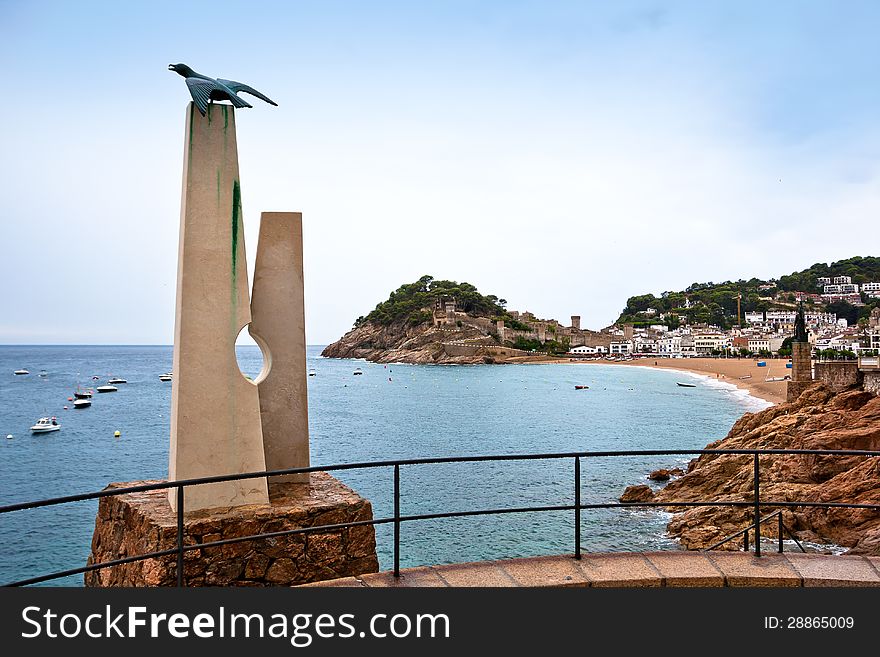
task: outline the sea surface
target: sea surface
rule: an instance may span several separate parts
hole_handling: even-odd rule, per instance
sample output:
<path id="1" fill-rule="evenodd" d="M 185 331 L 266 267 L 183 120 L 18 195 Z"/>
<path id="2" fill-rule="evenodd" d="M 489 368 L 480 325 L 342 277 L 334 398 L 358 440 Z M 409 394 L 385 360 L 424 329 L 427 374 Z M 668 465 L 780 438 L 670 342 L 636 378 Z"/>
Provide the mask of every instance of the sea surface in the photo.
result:
<path id="1" fill-rule="evenodd" d="M 308 379 L 312 465 L 438 456 L 644 449 L 697 449 L 725 435 L 738 416 L 769 405 L 726 383 L 687 373 L 609 365 L 528 365 L 422 366 L 320 358 L 320 346 L 308 347 L 308 365 L 317 375 Z M 157 378 L 172 367 L 170 346 L 0 346 L 0 505 L 101 490 L 107 483 L 167 477 L 171 385 Z M 401 514 L 408 515 L 456 510 L 573 504 L 572 459 L 407 466 L 401 468 Z M 573 518 L 570 512 L 544 512 L 403 523 L 401 530 L 401 567 L 573 552 Z M 97 505 L 96 501 L 0 514 L 0 584 L 83 565 L 88 555 Z M 668 514 L 653 510 L 615 509 L 582 512 L 582 548 L 586 551 L 612 551 L 677 549 L 677 542 L 663 536 Z M 582 459 L 582 503 L 614 502 L 628 484 L 645 483 L 649 470 L 687 464 L 688 457 L 620 457 Z M 393 515 L 391 468 L 339 472 L 337 476 L 372 502 L 376 518 Z M 111 376 L 126 378 L 116 393 L 94 394 L 92 408 L 74 411 L 69 399 L 77 386 L 98 386 Z M 238 347 L 239 362 L 244 372 L 255 377 L 263 361 L 257 346 Z M 376 527 L 381 568 L 392 567 L 391 526 Z M 57 416 L 62 431 L 32 436 L 28 429 L 41 416 Z M 56 580 L 49 585 L 82 586 L 82 575 Z M 27 376 L 12 375 L 19 367 L 31 371 Z M 678 387 L 676 381 L 695 383 L 695 388 Z"/>

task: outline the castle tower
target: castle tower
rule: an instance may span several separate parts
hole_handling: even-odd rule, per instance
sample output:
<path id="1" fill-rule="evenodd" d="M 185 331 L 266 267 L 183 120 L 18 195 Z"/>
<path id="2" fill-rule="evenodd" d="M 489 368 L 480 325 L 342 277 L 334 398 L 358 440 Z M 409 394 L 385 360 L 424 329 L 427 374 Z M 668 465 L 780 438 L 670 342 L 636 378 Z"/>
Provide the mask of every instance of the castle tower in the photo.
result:
<path id="1" fill-rule="evenodd" d="M 633 324 L 629 323 L 624 324 L 624 339 L 628 341 L 632 339 L 634 334 L 634 329 Z"/>
<path id="2" fill-rule="evenodd" d="M 505 339 L 505 324 L 503 319 L 499 319 L 497 322 L 497 330 L 498 338 L 499 342 L 503 343 Z"/>
<path id="3" fill-rule="evenodd" d="M 572 315 L 571 318 L 571 326 L 573 329 L 580 330 L 581 326 L 581 317 L 578 315 Z"/>
<path id="4" fill-rule="evenodd" d="M 455 309 L 456 305 L 454 300 L 445 302 L 446 320 L 446 325 L 455 325 Z"/>

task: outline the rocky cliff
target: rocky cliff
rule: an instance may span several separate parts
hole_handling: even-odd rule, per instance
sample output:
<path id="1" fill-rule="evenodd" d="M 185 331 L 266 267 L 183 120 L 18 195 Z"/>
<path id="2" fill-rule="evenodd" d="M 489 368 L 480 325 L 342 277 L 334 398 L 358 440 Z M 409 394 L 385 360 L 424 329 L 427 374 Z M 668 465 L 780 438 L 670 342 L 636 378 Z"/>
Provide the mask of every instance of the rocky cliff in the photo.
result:
<path id="1" fill-rule="evenodd" d="M 835 394 L 819 382 L 809 388 L 794 402 L 774 406 L 755 414 L 747 414 L 738 420 L 724 439 L 708 444 L 706 449 L 831 449 L 880 450 L 880 397 L 861 390 L 851 390 Z M 880 504 L 880 457 L 795 455 L 769 455 L 760 457 L 760 492 L 762 500 Z M 644 486 L 630 486 L 621 499 L 664 502 L 712 500 L 753 501 L 753 456 L 703 455 L 691 461 L 685 475 L 673 481 L 655 495 Z M 852 553 L 880 555 L 880 510 L 794 508 L 784 510 L 784 522 L 800 540 L 844 546 Z M 667 528 L 669 535 L 679 538 L 686 549 L 702 549 L 745 527 L 752 521 L 750 508 L 712 507 L 680 507 L 668 507 L 676 513 Z M 762 525 L 762 536 L 776 536 L 776 521 Z M 762 517 L 781 508 L 762 504 Z M 740 542 L 728 543 L 729 549 L 739 549 Z"/>
<path id="2" fill-rule="evenodd" d="M 416 364 L 470 364 L 502 362 L 505 358 L 488 344 L 492 342 L 483 331 L 475 327 L 465 325 L 454 328 L 441 328 L 423 323 L 414 326 L 407 322 L 397 322 L 387 325 L 368 321 L 346 333 L 341 339 L 325 348 L 321 356 L 339 358 L 363 358 L 370 361 L 382 363 L 400 362 Z M 464 355 L 449 355 L 443 344 L 472 344 L 471 353 Z M 507 348 L 506 352 L 511 354 L 516 351 Z M 481 347 L 480 341 L 487 343 Z"/>

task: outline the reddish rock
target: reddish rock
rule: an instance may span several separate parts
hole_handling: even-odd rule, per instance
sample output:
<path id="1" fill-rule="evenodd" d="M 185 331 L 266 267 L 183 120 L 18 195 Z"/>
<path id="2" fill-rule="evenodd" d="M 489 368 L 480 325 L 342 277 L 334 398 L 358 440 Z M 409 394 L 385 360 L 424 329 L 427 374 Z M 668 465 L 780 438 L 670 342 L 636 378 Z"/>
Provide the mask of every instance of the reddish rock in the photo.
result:
<path id="1" fill-rule="evenodd" d="M 655 496 L 651 488 L 647 485 L 641 484 L 643 485 L 636 485 L 628 486 L 619 499 L 620 502 L 652 502 Z"/>
<path id="2" fill-rule="evenodd" d="M 849 390 L 835 394 L 819 382 L 807 388 L 794 402 L 777 405 L 755 414 L 746 414 L 735 423 L 726 437 L 706 446 L 713 449 L 846 449 L 880 451 L 880 397 L 860 390 Z M 674 502 L 718 500 L 753 501 L 753 457 L 749 455 L 710 455 L 693 459 L 685 475 L 668 483 L 655 497 L 655 501 L 669 503 L 669 510 L 676 513 L 666 529 L 688 549 L 702 549 L 753 522 L 750 507 L 675 507 Z M 880 458 L 856 456 L 768 455 L 760 457 L 761 500 L 880 504 Z M 839 544 L 862 554 L 880 554 L 880 513 L 870 510 L 798 508 L 784 510 L 784 522 L 799 538 L 816 542 Z M 776 537 L 776 520 L 760 527 L 763 536 Z M 765 503 L 762 515 L 776 510 Z"/>
<path id="3" fill-rule="evenodd" d="M 671 475 L 670 471 L 666 469 L 659 469 L 652 472 L 648 475 L 648 479 L 655 481 L 668 481 Z"/>

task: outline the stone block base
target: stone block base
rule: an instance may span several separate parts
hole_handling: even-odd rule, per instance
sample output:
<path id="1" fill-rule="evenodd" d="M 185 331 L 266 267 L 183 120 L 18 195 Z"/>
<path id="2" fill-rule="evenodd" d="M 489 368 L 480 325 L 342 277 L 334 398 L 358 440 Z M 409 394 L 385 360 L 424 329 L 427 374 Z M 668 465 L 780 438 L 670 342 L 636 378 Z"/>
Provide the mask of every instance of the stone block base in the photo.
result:
<path id="1" fill-rule="evenodd" d="M 217 547 L 191 550 L 185 553 L 184 580 L 186 586 L 254 586 L 293 585 L 378 571 L 374 526 L 359 526 L 340 530 L 321 531 L 264 539 L 255 539 Z M 269 483 L 270 504 L 209 509 L 185 514 L 185 544 L 193 545 L 242 536 L 298 528 L 372 519 L 372 507 L 368 501 L 327 473 L 314 472 L 307 483 Z M 165 489 L 101 498 L 99 506 L 88 565 L 173 548 L 177 545 L 177 518 L 170 506 Z M 86 587 L 176 586 L 176 554 L 87 572 L 84 577 Z M 158 482 L 111 483 L 108 488 L 120 488 Z"/>

